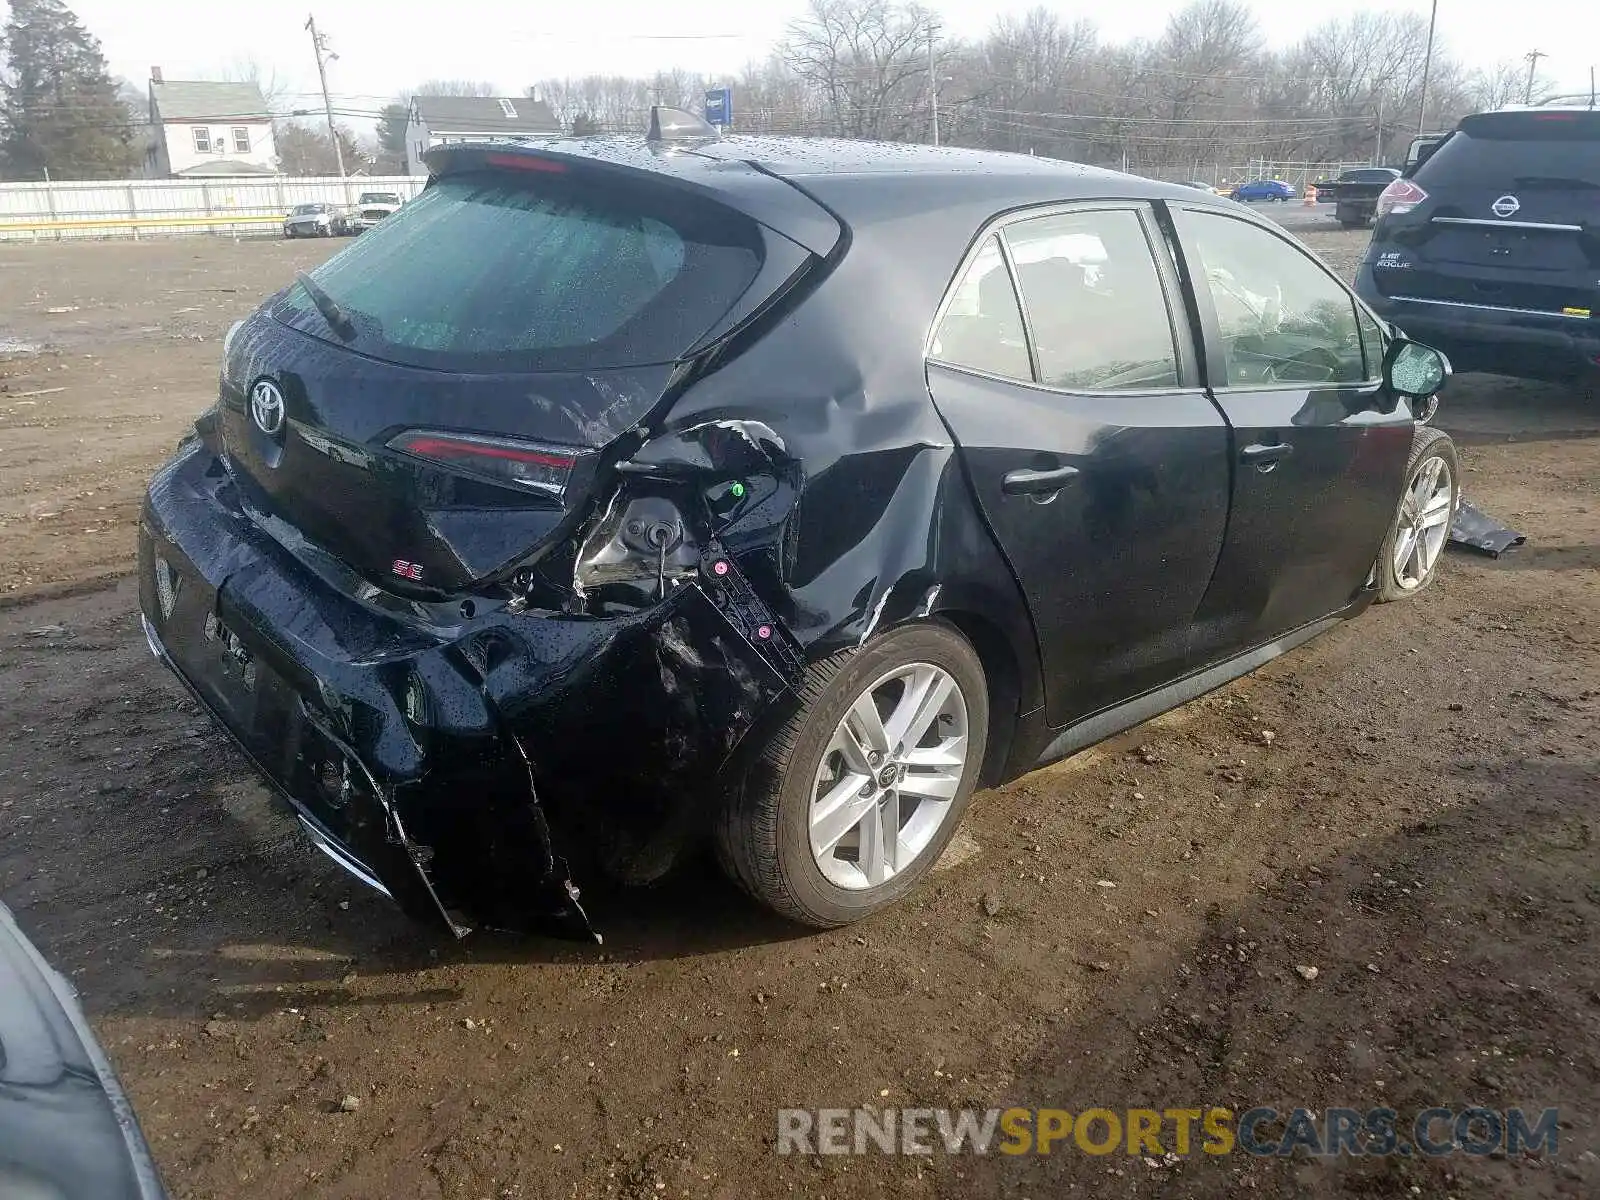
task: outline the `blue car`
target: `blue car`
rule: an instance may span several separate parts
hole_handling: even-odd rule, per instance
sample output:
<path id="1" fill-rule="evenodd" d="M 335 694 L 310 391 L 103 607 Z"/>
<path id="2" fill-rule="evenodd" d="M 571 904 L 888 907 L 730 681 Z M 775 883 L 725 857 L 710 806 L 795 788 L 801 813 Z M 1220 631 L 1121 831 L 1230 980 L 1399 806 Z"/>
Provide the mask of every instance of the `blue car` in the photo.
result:
<path id="1" fill-rule="evenodd" d="M 1231 198 L 1237 201 L 1286 201 L 1297 197 L 1296 188 L 1277 180 L 1257 180 L 1238 186 L 1231 194 Z"/>

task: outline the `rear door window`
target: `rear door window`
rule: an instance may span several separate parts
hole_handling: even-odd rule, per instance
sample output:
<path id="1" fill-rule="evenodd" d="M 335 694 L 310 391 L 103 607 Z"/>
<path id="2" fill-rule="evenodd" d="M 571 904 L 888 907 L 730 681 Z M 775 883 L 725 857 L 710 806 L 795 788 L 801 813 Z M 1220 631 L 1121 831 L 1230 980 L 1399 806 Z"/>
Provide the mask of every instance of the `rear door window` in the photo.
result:
<path id="1" fill-rule="evenodd" d="M 1007 226 L 1004 234 L 1016 267 L 1041 383 L 1066 390 L 1147 390 L 1178 386 L 1178 362 L 1174 334 L 1163 288 L 1140 214 L 1128 208 L 1067 213 L 1023 220 Z"/>
<path id="2" fill-rule="evenodd" d="M 1019 302 L 996 236 L 987 237 L 953 291 L 931 346 L 931 357 L 946 364 L 1014 380 L 1032 381 L 1032 372 Z"/>
<path id="3" fill-rule="evenodd" d="M 763 263 L 763 239 L 756 223 L 718 205 L 692 200 L 667 188 L 616 181 L 600 186 L 549 172 L 525 178 L 490 172 L 444 177 L 311 275 L 349 317 L 357 332 L 351 348 L 390 361 L 443 369 L 486 370 L 546 370 L 639 365 L 675 361 L 728 312 L 753 282 Z M 302 288 L 286 292 L 279 318 L 332 341 L 333 335 Z"/>

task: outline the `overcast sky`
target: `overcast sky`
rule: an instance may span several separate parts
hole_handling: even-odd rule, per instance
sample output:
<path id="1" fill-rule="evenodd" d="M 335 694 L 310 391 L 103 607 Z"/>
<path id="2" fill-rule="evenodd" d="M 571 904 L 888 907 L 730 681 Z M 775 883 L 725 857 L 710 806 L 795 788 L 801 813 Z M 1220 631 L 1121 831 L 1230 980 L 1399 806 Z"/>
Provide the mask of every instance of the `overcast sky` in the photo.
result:
<path id="1" fill-rule="evenodd" d="M 221 4 L 214 0 L 68 0 L 88 29 L 100 39 L 113 71 L 143 85 L 152 65 L 160 65 L 168 80 L 217 78 L 239 59 L 254 58 L 287 88 L 287 105 L 312 104 L 317 81 L 305 16 L 311 10 L 340 58 L 330 65 L 330 90 L 348 107 L 375 107 L 410 85 L 432 78 L 486 79 L 513 96 L 540 78 L 601 73 L 640 75 L 675 66 L 708 73 L 736 72 L 744 63 L 761 58 L 803 7 L 803 0 L 699 0 L 538 0 L 467 0 L 414 4 L 409 0 L 309 0 L 309 8 L 292 0 Z M 1450 50 L 1472 65 L 1488 65 L 1538 49 L 1549 53 L 1540 68 L 1565 89 L 1587 88 L 1591 63 L 1600 60 L 1600 3 L 1590 0 L 1439 0 L 1439 34 Z M 1353 0 L 1349 5 L 1274 0 L 1254 6 L 1270 42 L 1285 46 L 1322 21 L 1357 7 L 1427 13 L 1429 0 Z M 1115 5 L 1064 2 L 1049 5 L 1067 17 L 1092 16 L 1108 40 L 1157 35 L 1177 0 L 1121 0 Z M 1024 11 L 1030 0 L 930 0 L 952 35 L 970 37 L 984 33 L 996 11 Z"/>

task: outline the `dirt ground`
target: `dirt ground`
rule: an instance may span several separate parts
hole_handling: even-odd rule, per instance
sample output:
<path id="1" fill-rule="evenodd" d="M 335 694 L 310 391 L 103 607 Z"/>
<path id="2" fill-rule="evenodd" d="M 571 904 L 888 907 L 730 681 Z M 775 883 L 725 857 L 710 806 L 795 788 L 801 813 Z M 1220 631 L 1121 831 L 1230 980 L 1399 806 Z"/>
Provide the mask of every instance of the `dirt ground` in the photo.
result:
<path id="1" fill-rule="evenodd" d="M 706 867 L 650 892 L 594 896 L 604 949 L 489 935 L 453 943 L 420 931 L 316 855 L 142 643 L 130 575 L 137 496 L 147 474 L 211 397 L 224 327 L 329 246 L 198 239 L 163 243 L 0 247 L 0 338 L 47 348 L 0 358 L 0 542 L 11 565 L 0 594 L 0 895 L 79 988 L 177 1197 L 613 1197 L 1510 1196 L 1600 1195 L 1600 881 L 1594 844 L 1600 818 L 1600 395 L 1474 376 L 1454 380 L 1439 421 L 1459 439 L 1469 498 L 1529 534 L 1528 546 L 1498 561 L 1456 554 L 1419 601 L 1378 608 L 1251 677 L 1073 759 L 977 799 L 955 853 L 913 901 L 857 928 L 806 935 L 762 915 Z M 1340 1160 L 1091 1156 L 779 1157 L 773 1148 L 778 1107 L 1309 1107 L 1560 1107 L 1558 1155 Z M 1306 239 L 1346 271 L 1360 251 L 1360 235 L 1311 231 Z"/>

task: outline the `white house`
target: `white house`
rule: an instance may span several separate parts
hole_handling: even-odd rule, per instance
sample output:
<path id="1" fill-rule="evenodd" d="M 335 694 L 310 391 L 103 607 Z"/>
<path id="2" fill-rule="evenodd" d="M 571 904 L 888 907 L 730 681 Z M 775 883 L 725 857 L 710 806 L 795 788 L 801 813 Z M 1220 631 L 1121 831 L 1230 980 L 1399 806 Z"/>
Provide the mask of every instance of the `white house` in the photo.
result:
<path id="1" fill-rule="evenodd" d="M 431 147 L 454 142 L 486 141 L 509 136 L 554 136 L 565 131 L 545 101 L 524 97 L 466 97 L 420 96 L 413 99 L 409 110 L 407 132 L 407 162 L 409 175 L 426 175 L 427 169 L 420 156 Z"/>
<path id="2" fill-rule="evenodd" d="M 278 167 L 271 114 L 256 84 L 197 81 L 165 81 L 156 67 L 149 85 L 152 138 L 146 153 L 145 174 L 147 178 L 269 176 L 277 173 Z"/>

